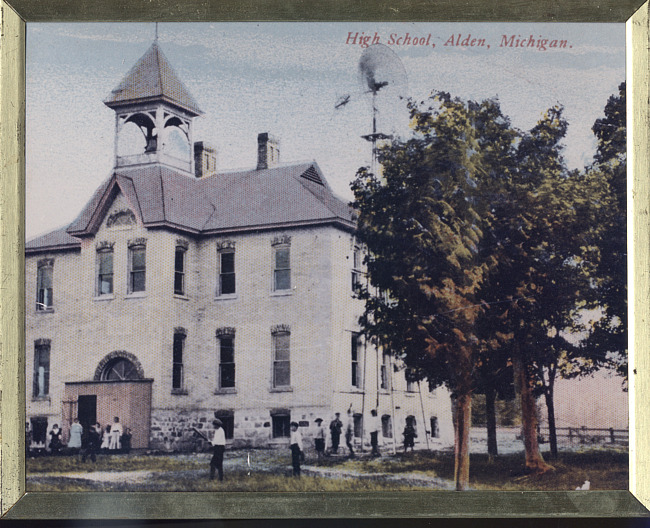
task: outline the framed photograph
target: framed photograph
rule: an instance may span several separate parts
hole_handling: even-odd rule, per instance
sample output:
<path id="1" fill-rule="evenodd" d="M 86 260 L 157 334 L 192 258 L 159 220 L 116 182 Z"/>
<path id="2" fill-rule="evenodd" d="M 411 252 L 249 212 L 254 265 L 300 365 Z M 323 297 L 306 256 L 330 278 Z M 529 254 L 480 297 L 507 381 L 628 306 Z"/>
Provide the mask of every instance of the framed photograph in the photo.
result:
<path id="1" fill-rule="evenodd" d="M 522 6 L 517 3 L 417 6 L 405 2 L 339 7 L 270 1 L 244 13 L 238 3 L 122 6 L 57 0 L 44 6 L 21 0 L 2 4 L 0 131 L 4 161 L 0 181 L 2 300 L 1 513 L 8 519 L 172 519 L 428 517 L 643 517 L 648 515 L 646 390 L 650 390 L 646 346 L 648 231 L 648 5 L 638 1 Z"/>

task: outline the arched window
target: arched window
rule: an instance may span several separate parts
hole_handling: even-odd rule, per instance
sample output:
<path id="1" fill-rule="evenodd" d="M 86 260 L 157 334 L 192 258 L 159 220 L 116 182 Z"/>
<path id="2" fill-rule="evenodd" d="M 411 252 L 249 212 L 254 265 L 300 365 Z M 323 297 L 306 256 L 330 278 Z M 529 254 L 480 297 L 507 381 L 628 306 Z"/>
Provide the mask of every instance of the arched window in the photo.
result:
<path id="1" fill-rule="evenodd" d="M 101 378 L 102 381 L 111 381 L 130 380 L 141 379 L 137 368 L 128 358 L 118 357 L 108 362 L 102 371 Z"/>
<path id="2" fill-rule="evenodd" d="M 142 366 L 137 358 L 134 354 L 124 351 L 113 351 L 104 357 L 99 363 L 95 371 L 94 380 L 99 381 L 136 380 L 145 378 Z"/>
<path id="3" fill-rule="evenodd" d="M 163 138 L 163 151 L 167 154 L 182 160 L 187 160 L 190 156 L 190 147 L 188 133 L 188 125 L 178 118 L 174 116 L 167 120 L 164 127 Z"/>

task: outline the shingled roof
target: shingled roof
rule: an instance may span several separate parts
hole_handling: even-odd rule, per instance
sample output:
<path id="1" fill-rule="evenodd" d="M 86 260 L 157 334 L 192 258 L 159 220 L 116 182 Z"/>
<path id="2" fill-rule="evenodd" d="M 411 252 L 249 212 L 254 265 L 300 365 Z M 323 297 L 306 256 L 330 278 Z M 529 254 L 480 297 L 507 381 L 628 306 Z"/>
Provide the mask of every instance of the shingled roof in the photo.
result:
<path id="1" fill-rule="evenodd" d="M 204 179 L 194 179 L 162 164 L 116 169 L 98 189 L 77 218 L 65 231 L 60 230 L 30 241 L 26 247 L 27 253 L 70 246 L 81 237 L 94 235 L 101 224 L 115 196 L 120 192 L 124 195 L 146 227 L 166 227 L 198 235 L 206 235 L 329 224 L 348 230 L 355 228 L 351 208 L 332 193 L 316 162 L 283 165 L 263 170 L 247 170 L 221 173 Z"/>
<path id="2" fill-rule="evenodd" d="M 118 86 L 111 93 L 104 103 L 111 108 L 145 100 L 154 100 L 161 99 L 178 106 L 196 115 L 203 114 L 195 100 L 184 85 L 179 79 L 169 62 L 158 46 L 156 41 L 152 45 L 127 74 Z"/>

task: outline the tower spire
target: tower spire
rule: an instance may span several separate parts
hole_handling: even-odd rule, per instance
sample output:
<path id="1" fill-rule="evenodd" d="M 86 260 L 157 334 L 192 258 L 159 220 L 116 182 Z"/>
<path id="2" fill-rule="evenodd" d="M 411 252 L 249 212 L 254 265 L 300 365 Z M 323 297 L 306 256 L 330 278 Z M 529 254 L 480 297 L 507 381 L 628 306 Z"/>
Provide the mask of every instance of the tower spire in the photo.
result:
<path id="1" fill-rule="evenodd" d="M 158 43 L 158 22 L 155 22 L 155 35 L 154 42 Z"/>

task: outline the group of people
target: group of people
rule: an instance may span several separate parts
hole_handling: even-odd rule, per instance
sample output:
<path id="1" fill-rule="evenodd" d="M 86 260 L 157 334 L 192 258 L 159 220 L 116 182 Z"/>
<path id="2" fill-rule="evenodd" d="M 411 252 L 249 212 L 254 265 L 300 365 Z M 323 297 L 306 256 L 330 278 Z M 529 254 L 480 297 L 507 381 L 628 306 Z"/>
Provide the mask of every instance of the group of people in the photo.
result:
<path id="1" fill-rule="evenodd" d="M 98 453 L 103 452 L 107 453 L 116 452 L 128 453 L 130 451 L 132 434 L 129 428 L 124 428 L 119 421 L 119 417 L 115 417 L 112 424 L 108 424 L 103 429 L 99 422 L 90 426 L 86 432 L 76 417 L 70 427 L 67 446 L 62 442 L 62 430 L 56 423 L 48 433 L 49 439 L 48 446 L 52 455 L 60 455 L 65 448 L 71 454 L 82 454 L 82 462 L 89 458 L 94 462 Z M 31 443 L 29 425 L 26 423 L 27 445 Z"/>
<path id="2" fill-rule="evenodd" d="M 370 440 L 372 449 L 371 456 L 380 456 L 379 447 L 379 432 L 381 429 L 381 423 L 378 417 L 376 409 L 373 409 L 369 420 L 367 426 L 370 436 Z M 331 453 L 337 454 L 340 444 L 340 440 L 343 430 L 344 425 L 340 418 L 340 413 L 336 412 L 334 418 L 330 423 L 329 427 L 331 439 Z M 345 433 L 344 438 L 351 458 L 356 457 L 353 446 L 354 438 L 354 417 L 350 408 L 347 413 L 347 420 L 345 426 Z M 321 457 L 321 453 L 319 453 L 319 461 Z M 318 428 L 323 428 L 320 424 Z"/>
<path id="3" fill-rule="evenodd" d="M 213 422 L 215 429 L 211 442 L 213 449 L 213 454 L 210 464 L 210 479 L 213 480 L 217 474 L 218 479 L 223 482 L 223 462 L 226 443 L 225 432 L 221 420 L 217 418 Z M 298 423 L 294 421 L 290 423 L 290 437 L 289 446 L 291 455 L 292 473 L 294 477 L 299 477 L 301 473 L 301 463 L 305 460 L 302 434 Z M 315 419 L 316 429 L 314 437 L 314 445 L 319 464 L 327 454 L 326 449 L 327 432 L 323 424 L 323 419 L 319 417 Z M 373 456 L 380 456 L 379 445 L 379 433 L 381 429 L 381 423 L 376 409 L 372 409 L 368 427 Z M 340 413 L 336 412 L 334 418 L 329 425 L 329 431 L 331 439 L 331 453 L 338 453 L 341 436 L 343 435 L 344 425 L 340 418 Z M 355 455 L 353 446 L 354 436 L 354 421 L 351 409 L 349 409 L 344 436 L 350 457 L 354 459 Z M 413 451 L 414 441 L 417 435 L 412 421 L 408 419 L 403 433 L 405 451 L 410 447 Z"/>

